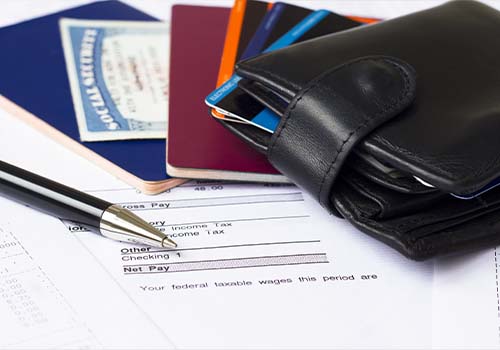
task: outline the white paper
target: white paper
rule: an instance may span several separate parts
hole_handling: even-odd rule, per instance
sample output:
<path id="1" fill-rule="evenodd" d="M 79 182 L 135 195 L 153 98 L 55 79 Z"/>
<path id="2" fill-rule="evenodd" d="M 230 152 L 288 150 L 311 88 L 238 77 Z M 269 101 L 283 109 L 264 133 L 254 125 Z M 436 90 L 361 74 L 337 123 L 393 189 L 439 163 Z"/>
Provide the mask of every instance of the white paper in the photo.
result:
<path id="1" fill-rule="evenodd" d="M 114 280 L 68 231 L 62 230 L 60 221 L 7 200 L 0 197 L 0 210 L 2 216 L 0 226 L 0 348 L 120 348 L 154 347 L 173 348 L 163 330 L 152 326 L 148 315 L 135 304 Z"/>
<path id="2" fill-rule="evenodd" d="M 180 245 L 178 250 L 148 248 L 110 241 L 70 226 L 71 231 L 121 285 L 123 289 L 151 318 L 158 327 L 166 329 L 173 343 L 181 347 L 333 347 L 352 346 L 359 347 L 410 346 L 429 347 L 431 343 L 431 321 L 432 263 L 412 263 L 389 248 L 358 232 L 345 222 L 331 216 L 293 186 L 270 187 L 259 185 L 213 184 L 202 185 L 191 183 L 154 197 L 137 194 L 132 191 L 102 191 L 93 194 L 116 202 L 130 209 L 170 235 Z M 401 328 L 401 317 L 413 315 L 405 321 Z"/>
<path id="3" fill-rule="evenodd" d="M 436 264 L 433 291 L 434 330 L 433 343 L 436 348 L 498 349 L 500 345 L 500 313 L 499 276 L 500 252 L 497 248 L 468 254 L 463 256 L 439 259 Z"/>

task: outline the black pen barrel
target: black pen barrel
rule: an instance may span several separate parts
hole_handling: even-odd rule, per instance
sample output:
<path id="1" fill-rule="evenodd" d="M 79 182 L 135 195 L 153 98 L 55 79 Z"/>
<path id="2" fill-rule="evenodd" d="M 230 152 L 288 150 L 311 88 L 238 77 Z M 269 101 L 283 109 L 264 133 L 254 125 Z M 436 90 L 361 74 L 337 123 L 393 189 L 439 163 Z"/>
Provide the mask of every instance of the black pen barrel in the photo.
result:
<path id="1" fill-rule="evenodd" d="M 93 231 L 99 232 L 100 221 L 103 212 L 113 204 L 108 202 L 35 174 L 6 163 L 0 160 L 0 195 L 59 218 L 77 223 Z"/>

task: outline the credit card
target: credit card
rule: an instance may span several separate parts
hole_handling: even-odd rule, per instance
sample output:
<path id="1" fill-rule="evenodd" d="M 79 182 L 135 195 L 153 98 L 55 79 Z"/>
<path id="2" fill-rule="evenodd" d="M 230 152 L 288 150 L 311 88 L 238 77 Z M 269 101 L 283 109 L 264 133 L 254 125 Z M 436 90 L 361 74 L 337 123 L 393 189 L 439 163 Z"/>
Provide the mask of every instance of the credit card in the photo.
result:
<path id="1" fill-rule="evenodd" d="M 231 78 L 213 92 L 205 99 L 205 103 L 209 106 L 214 108 L 218 113 L 265 130 L 272 133 L 279 122 L 279 117 L 243 91 L 237 88 L 241 77 L 234 75 Z M 287 32 L 276 40 L 262 52 L 265 53 L 299 42 L 323 35 L 355 27 L 362 24 L 326 10 L 318 10 L 307 14 L 308 10 L 300 9 L 306 14 L 301 21 L 296 24 Z M 268 37 L 273 40 L 272 33 Z"/>
<path id="2" fill-rule="evenodd" d="M 487 192 L 492 189 L 497 187 L 500 186 L 500 178 L 497 178 L 482 188 L 474 192 L 467 194 L 462 195 L 451 193 L 450 193 L 453 197 L 464 200 L 468 200 L 473 199 Z M 419 182 L 426 186 L 431 188 L 435 188 L 434 186 L 415 176 L 413 177 Z"/>
<path id="3" fill-rule="evenodd" d="M 262 52 L 266 47 L 271 34 L 273 31 L 274 27 L 282 18 L 283 13 L 286 17 L 288 11 L 285 11 L 287 8 L 290 9 L 295 7 L 281 2 L 278 2 L 273 4 L 271 9 L 269 10 L 259 26 L 253 37 L 243 53 L 240 59 L 242 60 L 250 58 Z M 302 19 L 300 17 L 299 21 Z M 285 32 L 289 30 L 287 29 Z"/>
<path id="4" fill-rule="evenodd" d="M 481 189 L 475 192 L 465 195 L 460 195 L 451 193 L 451 195 L 457 198 L 466 200 L 473 199 L 496 187 L 500 185 L 500 178 L 497 178 L 485 186 Z"/>
<path id="5" fill-rule="evenodd" d="M 274 4 L 263 19 L 256 31 L 254 36 L 251 40 L 241 58 L 249 58 L 261 53 L 267 47 L 286 33 L 313 11 L 305 8 L 279 2 Z M 233 122 L 246 123 L 246 121 L 239 119 L 223 113 L 219 113 L 216 109 L 211 109 L 211 113 L 213 117 Z M 253 101 L 252 97 L 245 94 L 238 93 L 236 97 L 239 105 L 251 105 Z M 223 81 L 219 81 L 218 87 L 228 80 L 233 73 L 234 63 L 228 71 L 229 75 L 225 76 Z"/>
<path id="6" fill-rule="evenodd" d="M 248 0 L 235 0 L 230 16 L 225 38 L 223 54 L 221 58 L 221 63 L 219 67 L 219 72 L 217 86 L 221 85 L 230 78 L 233 73 L 235 63 L 239 60 L 248 44 L 252 39 L 262 20 L 266 15 L 270 6 L 267 2 Z"/>
<path id="7" fill-rule="evenodd" d="M 220 86 L 232 76 L 234 70 L 234 66 L 237 61 L 241 59 L 243 52 L 253 37 L 263 19 L 272 5 L 266 2 L 251 0 L 235 0 L 231 12 L 225 36 L 223 53 L 221 59 L 216 87 Z M 225 116 L 218 113 L 212 109 L 212 115 L 223 119 Z M 239 120 L 232 120 L 237 122 Z"/>
<path id="8" fill-rule="evenodd" d="M 246 48 L 239 60 L 252 57 L 261 53 L 263 49 L 269 46 L 275 41 L 288 32 L 291 28 L 302 20 L 313 11 L 305 8 L 284 3 L 279 2 L 274 4 L 263 19 L 256 31 L 254 36 Z M 211 113 L 213 117 L 233 122 L 246 123 L 246 121 L 218 112 L 212 108 Z M 249 105 L 253 103 L 252 97 L 245 94 L 238 93 L 236 97 L 239 105 Z M 234 63 L 230 70 L 230 74 L 216 86 L 218 87 L 230 78 L 233 72 Z M 243 46 L 243 42 L 240 42 L 240 46 Z"/>

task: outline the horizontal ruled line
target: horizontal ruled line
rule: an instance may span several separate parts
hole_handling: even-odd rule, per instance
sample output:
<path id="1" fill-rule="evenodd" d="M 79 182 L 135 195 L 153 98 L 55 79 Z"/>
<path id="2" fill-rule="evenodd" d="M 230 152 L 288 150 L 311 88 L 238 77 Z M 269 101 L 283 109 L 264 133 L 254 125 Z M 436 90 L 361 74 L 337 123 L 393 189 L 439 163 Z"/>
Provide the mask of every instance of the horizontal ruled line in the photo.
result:
<path id="1" fill-rule="evenodd" d="M 200 250 L 221 249 L 226 248 L 249 247 L 259 246 L 278 245 L 292 244 L 311 243 L 319 243 L 321 240 L 307 240 L 305 241 L 294 241 L 274 242 L 252 243 L 245 244 L 231 245 L 219 246 L 203 247 L 183 248 L 173 249 L 157 250 L 153 250 L 142 252 L 135 252 L 123 253 L 120 255 L 125 256 L 141 254 L 148 254 L 162 252 L 166 252 L 189 251 Z"/>
<path id="2" fill-rule="evenodd" d="M 269 217 L 251 218 L 235 219 L 221 220 L 213 221 L 191 222 L 187 223 L 175 224 L 159 225 L 155 225 L 155 227 L 165 227 L 176 226 L 187 225 L 204 224 L 217 223 L 230 222 L 259 221 L 264 220 L 285 219 L 290 219 L 303 218 L 310 217 L 310 215 L 297 215 L 293 216 L 289 216 Z"/>
<path id="3" fill-rule="evenodd" d="M 291 199 L 287 200 L 276 200 L 262 201 L 244 202 L 226 203 L 222 203 L 218 204 L 212 203 L 204 205 L 191 205 L 171 207 L 167 208 L 163 207 L 153 208 L 136 208 L 130 210 L 135 212 L 140 211 L 163 210 L 181 209 L 192 208 L 217 207 L 224 206 L 244 205 L 255 204 L 273 203 L 296 202 L 302 202 L 304 199 Z"/>
<path id="4" fill-rule="evenodd" d="M 156 202 L 154 203 L 167 202 L 192 201 L 201 201 L 208 200 L 227 199 L 244 198 L 253 197 L 261 197 L 266 196 L 270 197 L 281 196 L 302 195 L 302 192 L 291 192 L 287 193 L 283 193 L 273 194 L 268 193 L 264 194 L 242 195 L 230 196 L 213 197 L 199 198 L 190 198 L 176 199 L 172 200 L 164 199 L 157 201 L 143 201 L 129 202 L 117 203 L 120 204 L 142 204 Z"/>

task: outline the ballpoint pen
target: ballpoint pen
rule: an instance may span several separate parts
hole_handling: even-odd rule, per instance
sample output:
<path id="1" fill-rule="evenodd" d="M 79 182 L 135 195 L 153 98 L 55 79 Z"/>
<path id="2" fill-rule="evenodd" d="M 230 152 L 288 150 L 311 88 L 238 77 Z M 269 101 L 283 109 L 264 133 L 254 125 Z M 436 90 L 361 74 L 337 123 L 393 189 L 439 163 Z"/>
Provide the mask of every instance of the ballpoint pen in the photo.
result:
<path id="1" fill-rule="evenodd" d="M 0 160 L 0 195 L 59 218 L 73 222 L 108 238 L 124 242 L 137 243 L 159 247 L 169 247 L 173 248 L 177 246 L 168 236 L 128 210 L 116 205 L 79 191 L 9 164 Z"/>

